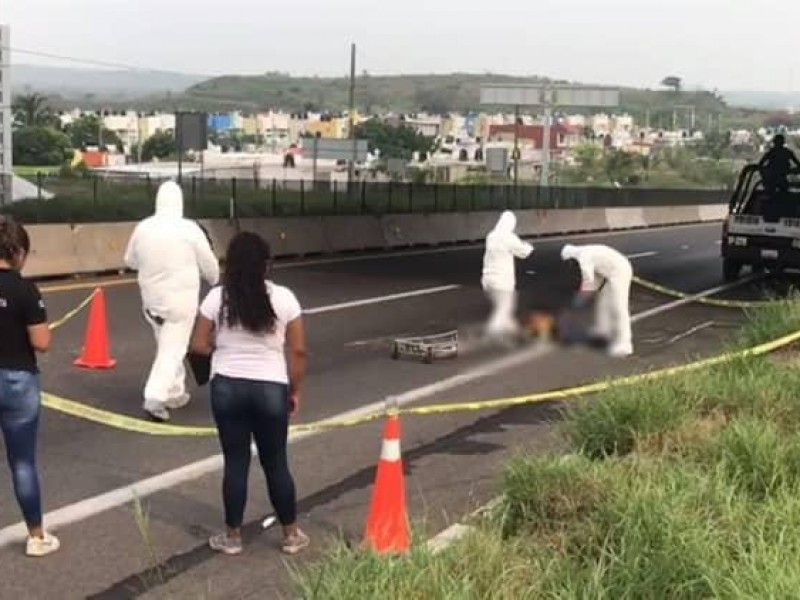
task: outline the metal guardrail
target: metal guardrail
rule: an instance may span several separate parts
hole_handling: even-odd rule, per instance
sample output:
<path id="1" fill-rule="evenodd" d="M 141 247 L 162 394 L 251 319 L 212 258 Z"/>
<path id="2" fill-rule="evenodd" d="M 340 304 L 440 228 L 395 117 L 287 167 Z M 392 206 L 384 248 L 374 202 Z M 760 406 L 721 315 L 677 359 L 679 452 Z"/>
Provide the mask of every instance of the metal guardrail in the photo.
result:
<path id="1" fill-rule="evenodd" d="M 390 182 L 357 182 L 353 183 L 268 180 L 235 178 L 227 179 L 185 178 L 183 182 L 186 216 L 198 219 L 227 218 L 233 213 L 239 218 L 270 217 L 468 212 L 508 209 L 535 209 L 681 206 L 728 203 L 730 192 L 716 189 L 698 190 L 632 188 L 616 189 L 611 188 L 515 186 L 507 184 L 485 185 L 400 183 Z M 62 177 L 42 176 L 37 179 L 39 188 L 55 195 L 53 200 L 35 199 L 4 207 L 3 212 L 11 213 L 29 223 L 106 222 L 138 220 L 151 214 L 158 183 L 147 179 L 130 181 L 91 177 Z"/>

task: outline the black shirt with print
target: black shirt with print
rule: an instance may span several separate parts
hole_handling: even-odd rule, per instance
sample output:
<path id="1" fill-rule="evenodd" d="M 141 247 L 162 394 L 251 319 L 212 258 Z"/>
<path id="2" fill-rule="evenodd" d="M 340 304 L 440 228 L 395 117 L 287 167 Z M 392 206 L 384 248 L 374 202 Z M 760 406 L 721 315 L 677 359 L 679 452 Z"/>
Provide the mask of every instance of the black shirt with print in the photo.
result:
<path id="1" fill-rule="evenodd" d="M 0 369 L 34 372 L 38 372 L 36 357 L 28 335 L 28 327 L 47 323 L 47 314 L 40 292 L 35 284 L 23 278 L 20 273 L 14 270 L 0 269 Z"/>

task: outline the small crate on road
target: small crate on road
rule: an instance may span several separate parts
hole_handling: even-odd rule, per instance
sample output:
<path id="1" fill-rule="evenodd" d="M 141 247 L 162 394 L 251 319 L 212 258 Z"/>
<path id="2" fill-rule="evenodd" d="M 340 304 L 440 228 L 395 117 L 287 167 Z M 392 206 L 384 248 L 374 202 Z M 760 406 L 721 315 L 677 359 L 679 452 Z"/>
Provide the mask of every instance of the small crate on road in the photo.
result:
<path id="1" fill-rule="evenodd" d="M 407 357 L 419 359 L 428 364 L 438 359 L 449 358 L 454 358 L 458 356 L 459 332 L 455 330 L 449 332 L 432 335 L 395 339 L 393 345 L 392 358 L 397 360 L 403 357 Z"/>

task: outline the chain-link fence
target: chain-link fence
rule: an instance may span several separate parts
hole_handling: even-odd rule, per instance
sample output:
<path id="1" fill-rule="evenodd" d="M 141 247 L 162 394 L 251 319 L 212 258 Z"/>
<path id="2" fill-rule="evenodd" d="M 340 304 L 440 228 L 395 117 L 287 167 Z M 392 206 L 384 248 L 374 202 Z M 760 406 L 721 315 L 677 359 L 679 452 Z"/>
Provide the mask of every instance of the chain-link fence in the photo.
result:
<path id="1" fill-rule="evenodd" d="M 320 216 L 366 214 L 468 212 L 485 210 L 687 205 L 727 203 L 729 193 L 724 190 L 694 190 L 633 188 L 625 189 L 604 188 L 515 186 L 506 184 L 484 185 L 397 183 L 387 182 L 324 182 L 245 179 L 241 178 L 217 179 L 188 177 L 183 180 L 186 216 L 193 218 Z M 127 180 L 93 177 L 65 177 L 38 176 L 39 197 L 4 207 L 4 212 L 12 213 L 28 223 L 99 222 L 139 220 L 151 214 L 159 182 L 147 179 Z"/>

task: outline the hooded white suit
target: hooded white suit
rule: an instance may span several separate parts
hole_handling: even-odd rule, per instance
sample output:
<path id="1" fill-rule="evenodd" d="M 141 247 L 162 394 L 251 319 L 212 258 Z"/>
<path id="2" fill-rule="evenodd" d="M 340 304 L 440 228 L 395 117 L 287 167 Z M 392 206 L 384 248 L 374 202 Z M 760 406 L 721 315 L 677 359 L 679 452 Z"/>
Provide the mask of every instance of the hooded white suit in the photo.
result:
<path id="1" fill-rule="evenodd" d="M 492 315 L 487 326 L 488 334 L 503 334 L 516 332 L 517 326 L 514 316 L 516 308 L 516 295 L 515 258 L 526 259 L 533 251 L 533 246 L 521 240 L 515 233 L 517 219 L 511 211 L 504 211 L 499 219 L 495 227 L 487 236 L 483 261 L 482 286 L 493 305 Z"/>
<path id="2" fill-rule="evenodd" d="M 618 251 L 605 245 L 589 245 L 581 246 L 565 245 L 561 255 L 563 260 L 576 260 L 580 267 L 582 279 L 581 292 L 590 292 L 599 291 L 595 307 L 595 332 L 611 340 L 610 353 L 617 356 L 626 356 L 633 353 L 631 322 L 629 308 L 629 296 L 633 273 L 630 261 Z"/>
<path id="3" fill-rule="evenodd" d="M 211 285 L 217 285 L 219 278 L 219 264 L 202 229 L 193 221 L 183 218 L 183 192 L 174 181 L 162 184 L 157 196 L 155 214 L 138 224 L 129 242 L 125 256 L 125 264 L 137 272 L 145 317 L 153 328 L 157 343 L 157 351 L 144 392 L 144 407 L 147 412 L 162 411 L 169 407 L 179 407 L 186 403 L 184 362 L 198 308 L 201 277 Z"/>

